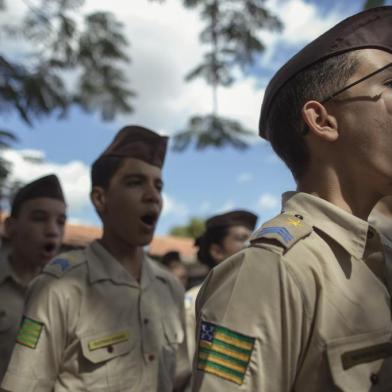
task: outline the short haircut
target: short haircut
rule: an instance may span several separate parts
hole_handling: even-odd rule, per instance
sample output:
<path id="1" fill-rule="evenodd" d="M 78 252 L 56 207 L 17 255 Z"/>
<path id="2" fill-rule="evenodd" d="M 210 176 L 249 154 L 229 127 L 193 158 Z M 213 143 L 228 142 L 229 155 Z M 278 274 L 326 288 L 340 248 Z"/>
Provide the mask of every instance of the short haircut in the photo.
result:
<path id="1" fill-rule="evenodd" d="M 306 125 L 302 118 L 301 111 L 304 104 L 310 100 L 321 101 L 344 86 L 347 81 L 357 69 L 358 63 L 357 56 L 350 51 L 330 58 L 324 61 L 315 64 L 293 77 L 279 92 L 271 108 L 267 123 L 268 139 L 277 155 L 282 159 L 291 171 L 296 180 L 300 179 L 307 170 L 310 159 L 310 153 L 303 135 Z"/>
<path id="2" fill-rule="evenodd" d="M 92 187 L 97 186 L 107 189 L 109 188 L 110 181 L 115 174 L 121 166 L 125 158 L 122 157 L 104 156 L 97 159 L 93 164 L 91 168 L 91 179 Z"/>
<path id="3" fill-rule="evenodd" d="M 172 250 L 174 251 L 169 251 L 167 252 L 163 255 L 161 260 L 162 264 L 168 267 L 170 266 L 172 262 L 181 262 L 181 257 L 179 252 Z"/>
<path id="4" fill-rule="evenodd" d="M 207 229 L 205 233 L 196 240 L 195 244 L 198 248 L 197 256 L 199 261 L 207 266 L 211 269 L 217 264 L 210 252 L 210 248 L 212 244 L 216 244 L 222 246 L 224 238 L 227 236 L 230 228 L 230 226 L 218 226 Z"/>

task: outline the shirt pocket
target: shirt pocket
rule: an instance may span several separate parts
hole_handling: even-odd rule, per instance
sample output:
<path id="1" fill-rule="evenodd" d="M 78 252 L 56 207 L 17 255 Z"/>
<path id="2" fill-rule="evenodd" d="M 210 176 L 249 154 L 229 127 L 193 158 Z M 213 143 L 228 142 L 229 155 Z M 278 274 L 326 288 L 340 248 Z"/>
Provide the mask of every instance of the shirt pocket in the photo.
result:
<path id="1" fill-rule="evenodd" d="M 167 386 L 167 391 L 172 390 L 176 372 L 176 366 L 178 345 L 184 343 L 184 331 L 178 315 L 173 313 L 171 316 L 167 316 L 162 319 L 162 323 L 164 338 L 163 344 L 161 350 L 160 362 L 158 380 L 158 385 Z"/>
<path id="2" fill-rule="evenodd" d="M 392 390 L 392 343 L 391 339 L 392 331 L 388 330 L 381 331 L 363 334 L 332 340 L 327 343 L 327 353 L 329 365 L 334 383 L 341 391 L 346 392 L 384 392 Z"/>
<path id="3" fill-rule="evenodd" d="M 136 381 L 138 372 L 137 366 L 138 362 L 134 352 L 137 340 L 130 329 L 121 329 L 117 330 L 109 330 L 97 333 L 84 335 L 81 339 L 81 350 L 82 357 L 80 367 L 80 375 L 87 390 L 104 391 L 114 387 L 116 391 L 126 387 L 130 388 Z"/>

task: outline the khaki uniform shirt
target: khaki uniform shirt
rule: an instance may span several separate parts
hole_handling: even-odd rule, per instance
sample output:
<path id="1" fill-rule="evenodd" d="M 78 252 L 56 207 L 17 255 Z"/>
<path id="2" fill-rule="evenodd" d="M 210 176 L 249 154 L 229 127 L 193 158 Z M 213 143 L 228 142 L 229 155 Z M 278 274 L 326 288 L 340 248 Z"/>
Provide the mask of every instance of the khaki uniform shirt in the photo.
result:
<path id="1" fill-rule="evenodd" d="M 84 250 L 73 251 L 58 256 L 46 266 L 43 273 L 34 282 L 29 292 L 24 320 L 18 335 L 13 355 L 2 385 L 5 390 L 25 392 L 67 391 L 72 392 L 92 391 L 97 392 L 147 392 L 151 391 L 168 392 L 174 389 L 177 345 L 184 340 L 183 317 L 183 289 L 170 274 L 156 266 L 147 258 L 143 261 L 140 284 L 125 271 L 125 269 L 96 241 Z"/>
<path id="2" fill-rule="evenodd" d="M 185 293 L 185 313 L 186 333 L 188 341 L 187 347 L 188 357 L 189 363 L 192 363 L 195 351 L 196 326 L 196 299 L 199 292 L 202 286 L 203 285 L 198 285 L 193 287 Z"/>
<path id="3" fill-rule="evenodd" d="M 356 392 L 392 391 L 391 292 L 392 284 L 390 264 L 391 249 L 382 247 L 378 233 L 364 221 L 319 198 L 303 193 L 291 193 L 284 196 L 284 213 L 261 227 L 251 238 L 251 246 L 214 268 L 203 285 L 197 301 L 198 327 L 197 361 L 195 361 L 193 391 L 314 392 L 333 391 Z"/>
<path id="4" fill-rule="evenodd" d="M 23 314 L 24 299 L 26 290 L 26 286 L 17 278 L 7 258 L 0 261 L 0 381 L 2 380 L 7 368 L 12 352 L 17 334 Z"/>

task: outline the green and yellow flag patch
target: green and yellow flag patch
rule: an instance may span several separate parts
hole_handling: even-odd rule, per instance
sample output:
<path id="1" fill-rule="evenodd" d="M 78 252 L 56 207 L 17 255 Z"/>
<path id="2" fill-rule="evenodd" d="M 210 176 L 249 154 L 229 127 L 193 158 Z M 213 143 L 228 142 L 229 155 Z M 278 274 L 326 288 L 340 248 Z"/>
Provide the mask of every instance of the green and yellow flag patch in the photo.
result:
<path id="1" fill-rule="evenodd" d="M 207 322 L 203 321 L 201 325 L 198 352 L 198 369 L 215 375 L 229 381 L 242 385 L 243 381 L 251 356 L 254 347 L 255 339 L 251 337 L 235 332 L 227 328 Z"/>
<path id="2" fill-rule="evenodd" d="M 43 327 L 43 323 L 32 319 L 25 316 L 23 316 L 22 322 L 16 340 L 16 342 L 32 349 L 35 349 L 38 343 Z"/>

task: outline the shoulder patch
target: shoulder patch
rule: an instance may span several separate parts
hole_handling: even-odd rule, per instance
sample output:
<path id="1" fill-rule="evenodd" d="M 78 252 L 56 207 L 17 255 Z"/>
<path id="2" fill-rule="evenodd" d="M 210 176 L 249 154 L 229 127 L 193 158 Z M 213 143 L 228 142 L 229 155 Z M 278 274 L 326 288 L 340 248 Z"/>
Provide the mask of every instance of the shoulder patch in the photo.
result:
<path id="1" fill-rule="evenodd" d="M 201 371 L 209 373 L 239 385 L 243 384 L 244 377 L 247 370 L 254 347 L 255 342 L 255 338 L 234 331 L 225 327 L 204 321 L 201 321 L 200 332 L 198 343 L 197 369 Z"/>
<path id="2" fill-rule="evenodd" d="M 84 253 L 79 250 L 69 252 L 59 255 L 52 260 L 44 267 L 43 272 L 57 277 L 59 278 L 68 271 L 72 269 L 85 261 Z"/>
<path id="3" fill-rule="evenodd" d="M 22 322 L 16 338 L 16 342 L 31 349 L 35 349 L 38 343 L 43 327 L 43 323 L 30 318 L 25 316 L 23 316 Z"/>
<path id="4" fill-rule="evenodd" d="M 310 234 L 313 230 L 312 226 L 304 222 L 302 217 L 289 214 L 283 213 L 262 225 L 262 226 L 251 235 L 250 240 L 251 245 L 263 242 L 263 239 L 271 240 L 275 240 L 287 250 L 293 246 L 296 242 Z"/>

